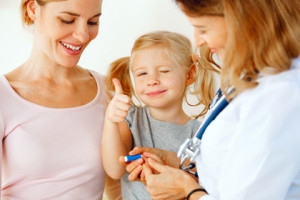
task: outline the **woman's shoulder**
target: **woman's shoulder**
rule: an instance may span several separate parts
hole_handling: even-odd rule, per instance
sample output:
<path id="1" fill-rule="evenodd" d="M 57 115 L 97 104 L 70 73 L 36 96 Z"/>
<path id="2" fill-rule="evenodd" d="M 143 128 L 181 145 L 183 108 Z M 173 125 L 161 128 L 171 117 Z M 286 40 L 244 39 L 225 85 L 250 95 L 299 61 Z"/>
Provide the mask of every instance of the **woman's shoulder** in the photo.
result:
<path id="1" fill-rule="evenodd" d="M 93 70 L 88 70 L 91 75 L 96 79 L 96 81 L 104 82 L 105 78 L 105 76 L 101 74 L 100 73 Z"/>
<path id="2" fill-rule="evenodd" d="M 1 103 L 1 100 L 6 101 L 7 97 L 9 97 L 13 95 L 13 90 L 10 85 L 9 81 L 4 74 L 1 74 L 0 77 L 0 92 L 1 96 L 0 101 Z"/>
<path id="3" fill-rule="evenodd" d="M 241 99 L 247 99 L 248 102 L 255 101 L 260 101 L 261 103 L 276 104 L 284 104 L 287 100 L 296 99 L 300 100 L 300 65 L 299 65 L 288 70 L 277 74 L 270 75 L 266 75 L 258 79 L 258 84 L 255 88 L 247 90 L 239 95 Z"/>
<path id="4" fill-rule="evenodd" d="M 258 82 L 260 86 L 271 90 L 278 87 L 283 89 L 284 87 L 289 88 L 295 89 L 296 88 L 300 89 L 300 57 L 293 60 L 292 60 L 291 64 L 290 69 L 276 74 L 266 75 L 258 79 Z"/>
<path id="5" fill-rule="evenodd" d="M 107 105 L 109 101 L 109 99 L 107 95 L 106 96 L 105 87 L 106 87 L 105 84 L 105 76 L 101 74 L 100 73 L 93 70 L 90 70 L 89 68 L 88 72 L 92 75 L 96 82 L 96 84 L 98 89 L 97 96 L 101 102 L 102 103 L 105 105 Z"/>

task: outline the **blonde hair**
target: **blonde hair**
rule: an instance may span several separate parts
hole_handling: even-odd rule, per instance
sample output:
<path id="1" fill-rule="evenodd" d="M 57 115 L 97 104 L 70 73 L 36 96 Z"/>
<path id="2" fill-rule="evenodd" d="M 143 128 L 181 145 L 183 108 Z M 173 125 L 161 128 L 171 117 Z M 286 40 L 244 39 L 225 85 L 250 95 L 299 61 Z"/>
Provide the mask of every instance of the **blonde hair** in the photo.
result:
<path id="1" fill-rule="evenodd" d="M 277 73 L 290 69 L 291 60 L 299 56 L 300 52 L 300 0 L 232 0 L 200 0 L 196 1 L 192 0 L 175 0 L 186 14 L 195 16 L 211 15 L 220 16 L 223 12 L 228 32 L 228 36 L 221 74 L 221 81 L 222 87 L 225 92 L 228 87 L 233 86 L 237 89 L 235 95 L 244 90 L 255 87 L 257 84 L 256 80 L 259 73 L 267 67 L 270 67 Z"/>
<path id="2" fill-rule="evenodd" d="M 180 34 L 174 32 L 164 31 L 157 31 L 142 35 L 136 40 L 134 44 L 131 53 L 131 57 L 136 52 L 140 50 L 156 46 L 164 47 L 165 52 L 173 62 L 177 64 L 186 68 L 186 71 L 188 71 L 192 65 L 195 65 L 193 58 L 193 52 L 191 43 L 188 38 Z M 205 106 L 199 115 L 195 116 L 198 117 L 203 115 L 207 112 L 209 104 L 214 94 L 214 80 L 212 72 L 206 68 L 202 67 L 202 65 L 196 64 L 197 72 L 195 76 L 196 78 L 194 83 L 191 88 L 189 86 L 186 90 L 185 97 L 186 102 L 187 100 L 186 96 L 188 89 L 192 94 L 196 94 L 199 102 L 194 105 L 192 105 L 187 102 L 190 106 L 196 106 L 201 104 Z M 131 97 L 135 96 L 132 84 L 130 80 L 130 76 L 129 72 L 130 66 L 130 58 L 122 58 L 112 63 L 108 72 L 107 85 L 110 85 L 113 78 L 122 76 L 120 80 L 124 90 L 128 91 L 127 95 Z M 109 86 L 107 93 L 111 97 L 112 90 L 113 88 Z"/>
<path id="3" fill-rule="evenodd" d="M 226 23 L 228 31 L 227 51 L 224 57 L 224 69 L 221 74 L 223 87 L 228 87 L 228 85 L 232 85 L 241 91 L 257 86 L 256 80 L 259 73 L 267 67 L 271 67 L 277 73 L 290 69 L 291 60 L 299 56 L 300 54 L 300 4 L 299 0 L 250 0 L 228 1 L 224 0 L 224 6 Z M 239 79 L 244 73 L 245 79 Z"/>
<path id="4" fill-rule="evenodd" d="M 224 16 L 224 11 L 223 4 L 221 0 L 175 0 L 175 2 L 179 4 L 180 7 L 185 14 L 189 16 Z"/>
<path id="5" fill-rule="evenodd" d="M 34 22 L 29 16 L 27 10 L 27 5 L 30 0 L 21 0 L 20 8 L 21 10 L 21 17 L 22 23 L 24 27 L 30 26 L 34 24 Z M 54 2 L 65 1 L 67 0 L 35 0 L 35 1 L 38 5 L 43 6 L 50 2 Z"/>
<path id="6" fill-rule="evenodd" d="M 106 93 L 108 97 L 111 101 L 114 95 L 114 86 L 111 81 L 115 78 L 117 78 L 121 83 L 123 91 L 124 94 L 130 96 L 128 97 L 132 98 L 134 94 L 134 91 L 132 83 L 130 77 L 130 71 L 129 67 L 130 57 L 123 57 L 118 59 L 111 63 L 107 74 L 105 83 L 106 87 Z"/>

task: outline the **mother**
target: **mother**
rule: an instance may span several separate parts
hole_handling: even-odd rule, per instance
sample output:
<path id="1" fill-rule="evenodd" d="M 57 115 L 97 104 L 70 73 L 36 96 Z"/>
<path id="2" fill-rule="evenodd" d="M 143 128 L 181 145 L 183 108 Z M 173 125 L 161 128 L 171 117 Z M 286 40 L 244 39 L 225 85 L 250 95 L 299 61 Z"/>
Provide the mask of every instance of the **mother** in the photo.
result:
<path id="1" fill-rule="evenodd" d="M 103 77 L 95 72 L 81 67 L 77 64 L 84 50 L 88 45 L 98 34 L 99 20 L 101 13 L 102 0 L 21 0 L 23 25 L 33 27 L 34 44 L 30 56 L 26 62 L 16 69 L 0 77 L 0 133 L 2 141 L 2 172 L 1 195 L 2 199 L 92 199 L 98 199 L 102 198 L 105 174 L 103 170 L 100 155 L 100 148 L 104 113 L 105 111 L 104 100 Z"/>
<path id="2" fill-rule="evenodd" d="M 201 152 L 196 161 L 199 178 L 198 184 L 188 174 L 180 170 L 160 164 L 152 159 L 148 160 L 148 165 L 144 165 L 144 170 L 147 188 L 153 199 L 177 199 L 226 200 L 291 200 L 300 198 L 300 122 L 300 24 L 300 2 L 295 0 L 176 0 L 188 19 L 194 27 L 195 42 L 197 46 L 207 45 L 213 53 L 218 54 L 222 61 L 221 77 L 223 92 L 233 86 L 236 92 L 228 96 L 234 99 L 208 127 L 202 139 Z"/>

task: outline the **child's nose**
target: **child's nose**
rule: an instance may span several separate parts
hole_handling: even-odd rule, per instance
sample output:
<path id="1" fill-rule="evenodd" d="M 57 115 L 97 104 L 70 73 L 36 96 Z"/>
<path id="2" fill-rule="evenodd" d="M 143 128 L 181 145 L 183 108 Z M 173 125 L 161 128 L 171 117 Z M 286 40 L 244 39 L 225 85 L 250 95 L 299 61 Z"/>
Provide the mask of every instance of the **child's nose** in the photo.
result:
<path id="1" fill-rule="evenodd" d="M 148 76 L 147 83 L 148 86 L 158 85 L 160 83 L 159 80 L 158 76 L 156 74 L 152 74 Z"/>

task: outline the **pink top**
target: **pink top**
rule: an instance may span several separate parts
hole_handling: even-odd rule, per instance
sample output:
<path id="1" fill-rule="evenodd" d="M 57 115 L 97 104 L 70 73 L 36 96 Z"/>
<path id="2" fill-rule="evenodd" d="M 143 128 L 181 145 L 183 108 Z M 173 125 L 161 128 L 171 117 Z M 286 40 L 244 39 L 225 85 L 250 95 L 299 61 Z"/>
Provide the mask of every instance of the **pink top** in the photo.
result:
<path id="1" fill-rule="evenodd" d="M 97 200 L 102 198 L 105 175 L 102 165 L 100 150 L 104 116 L 106 108 L 103 103 L 105 99 L 103 77 L 95 72 L 89 71 L 96 78 L 98 90 L 97 95 L 92 101 L 85 105 L 71 108 L 49 108 L 35 104 L 24 99 L 15 92 L 4 75 L 0 76 L 0 135 L 2 139 L 2 160 L 2 182 L 1 199 L 4 200 L 49 200 L 53 199 L 58 200 Z"/>

